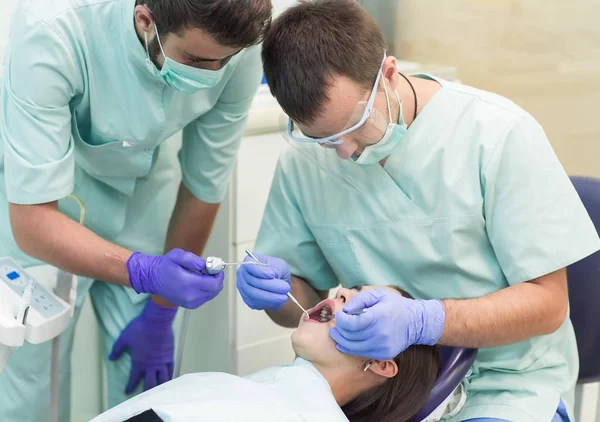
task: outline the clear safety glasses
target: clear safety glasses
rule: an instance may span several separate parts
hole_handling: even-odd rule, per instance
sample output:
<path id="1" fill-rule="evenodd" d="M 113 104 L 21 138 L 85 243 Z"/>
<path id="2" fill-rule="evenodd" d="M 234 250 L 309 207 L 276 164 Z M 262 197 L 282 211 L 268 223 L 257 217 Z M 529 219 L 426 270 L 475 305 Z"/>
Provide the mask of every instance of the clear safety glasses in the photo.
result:
<path id="1" fill-rule="evenodd" d="M 383 60 L 380 67 L 371 93 L 367 101 L 360 101 L 357 105 L 348 122 L 345 126 L 342 131 L 330 136 L 322 138 L 313 138 L 306 135 L 301 131 L 287 115 L 283 114 L 280 119 L 280 125 L 281 133 L 288 142 L 296 146 L 303 144 L 318 144 L 328 146 L 332 146 L 342 144 L 344 139 L 351 139 L 356 141 L 361 144 L 373 144 L 379 142 L 384 136 L 388 123 L 391 119 L 389 120 L 375 109 L 374 103 L 378 89 L 379 83 L 382 78 L 382 70 L 384 62 L 387 56 L 384 50 Z M 387 100 L 387 89 L 385 91 Z M 389 99 L 388 101 L 388 112 L 389 110 Z"/>

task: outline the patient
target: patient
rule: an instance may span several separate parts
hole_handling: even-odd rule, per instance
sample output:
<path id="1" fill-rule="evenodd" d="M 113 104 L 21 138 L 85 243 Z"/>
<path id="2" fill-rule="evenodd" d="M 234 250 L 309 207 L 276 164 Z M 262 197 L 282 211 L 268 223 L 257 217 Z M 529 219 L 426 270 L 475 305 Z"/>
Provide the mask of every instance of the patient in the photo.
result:
<path id="1" fill-rule="evenodd" d="M 386 422 L 407 421 L 422 407 L 435 382 L 438 368 L 438 353 L 434 346 L 412 346 L 392 360 L 380 361 L 346 355 L 338 351 L 328 332 L 336 320 L 327 318 L 341 309 L 361 288 L 351 289 L 339 288 L 334 299 L 323 301 L 309 311 L 310 319 L 301 318 L 298 328 L 292 335 L 292 345 L 297 357 L 291 365 L 268 368 L 243 378 L 223 373 L 206 373 L 188 374 L 139 395 L 97 417 L 93 422 L 194 421 L 200 420 L 221 421 L 246 420 L 275 421 L 371 421 Z M 390 287 L 381 287 L 407 296 L 407 294 Z M 369 290 L 375 287 L 362 287 Z"/>

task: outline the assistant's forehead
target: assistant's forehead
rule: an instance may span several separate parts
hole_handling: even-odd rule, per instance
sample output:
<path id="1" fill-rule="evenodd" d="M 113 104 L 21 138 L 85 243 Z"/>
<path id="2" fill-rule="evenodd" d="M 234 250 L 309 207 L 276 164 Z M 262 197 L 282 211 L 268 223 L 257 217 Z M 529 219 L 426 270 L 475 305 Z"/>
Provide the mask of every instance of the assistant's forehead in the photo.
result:
<path id="1" fill-rule="evenodd" d="M 365 100 L 368 93 L 355 82 L 344 76 L 332 76 L 330 80 L 330 85 L 327 91 L 327 98 L 324 103 L 320 114 L 310 125 L 298 125 L 302 132 L 311 137 L 320 138 L 332 135 L 343 130 L 350 120 L 359 102 Z"/>

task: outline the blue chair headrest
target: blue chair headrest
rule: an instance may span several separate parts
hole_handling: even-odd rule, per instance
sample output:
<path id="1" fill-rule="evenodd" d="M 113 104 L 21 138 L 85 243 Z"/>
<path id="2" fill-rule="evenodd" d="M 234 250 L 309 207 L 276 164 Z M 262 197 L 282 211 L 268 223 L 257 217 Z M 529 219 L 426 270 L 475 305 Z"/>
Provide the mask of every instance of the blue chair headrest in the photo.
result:
<path id="1" fill-rule="evenodd" d="M 448 398 L 465 377 L 475 360 L 477 353 L 477 349 L 472 349 L 443 346 L 438 346 L 440 357 L 440 367 L 435 385 L 428 397 L 426 404 L 411 418 L 410 422 L 419 422 L 430 414 Z"/>
<path id="2" fill-rule="evenodd" d="M 600 252 L 597 252 L 567 267 L 567 275 L 569 291 L 570 314 L 576 335 L 580 361 L 579 382 L 584 383 L 599 381 L 600 377 L 600 331 Z M 584 177 L 571 177 L 572 182 L 589 214 L 597 230 L 600 229 L 600 179 Z"/>

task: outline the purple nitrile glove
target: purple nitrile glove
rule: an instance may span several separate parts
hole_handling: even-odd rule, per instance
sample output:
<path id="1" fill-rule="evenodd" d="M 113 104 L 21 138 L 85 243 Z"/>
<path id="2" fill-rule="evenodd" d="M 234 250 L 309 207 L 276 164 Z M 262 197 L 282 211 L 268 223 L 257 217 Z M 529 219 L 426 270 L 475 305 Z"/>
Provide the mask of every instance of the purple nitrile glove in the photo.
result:
<path id="1" fill-rule="evenodd" d="M 206 267 L 206 261 L 195 254 L 178 249 L 174 249 L 162 256 L 150 256 L 135 251 L 128 260 L 127 265 L 131 287 L 138 293 L 148 293 L 157 295 L 176 305 L 190 309 L 195 309 L 216 297 L 223 288 L 224 272 L 213 275 L 203 273 Z"/>
<path id="2" fill-rule="evenodd" d="M 442 334 L 445 321 L 445 311 L 440 300 L 419 300 L 409 299 L 391 291 L 382 289 L 375 289 L 362 291 L 356 295 L 345 305 L 343 309 L 335 314 L 336 326 L 330 330 L 330 335 L 337 344 L 338 350 L 344 353 L 374 359 L 383 360 L 392 359 L 413 344 L 432 345 L 437 343 Z M 346 313 L 366 308 L 366 312 L 358 315 L 350 315 Z"/>
<path id="3" fill-rule="evenodd" d="M 125 394 L 131 394 L 143 378 L 143 387 L 145 391 L 172 379 L 174 364 L 174 336 L 172 324 L 178 308 L 158 305 L 149 299 L 141 314 L 131 322 L 122 332 L 114 344 L 109 360 L 117 360 L 127 349 L 131 355 L 132 365 L 129 379 L 125 390 Z"/>
<path id="4" fill-rule="evenodd" d="M 251 265 L 241 265 L 237 271 L 237 287 L 244 301 L 251 309 L 260 310 L 279 310 L 287 301 L 289 297 L 285 294 L 291 291 L 291 275 L 289 266 L 284 260 L 274 257 L 256 254 L 256 257 L 262 262 L 268 264 L 268 266 Z M 245 262 L 255 260 L 250 257 L 246 257 Z"/>

